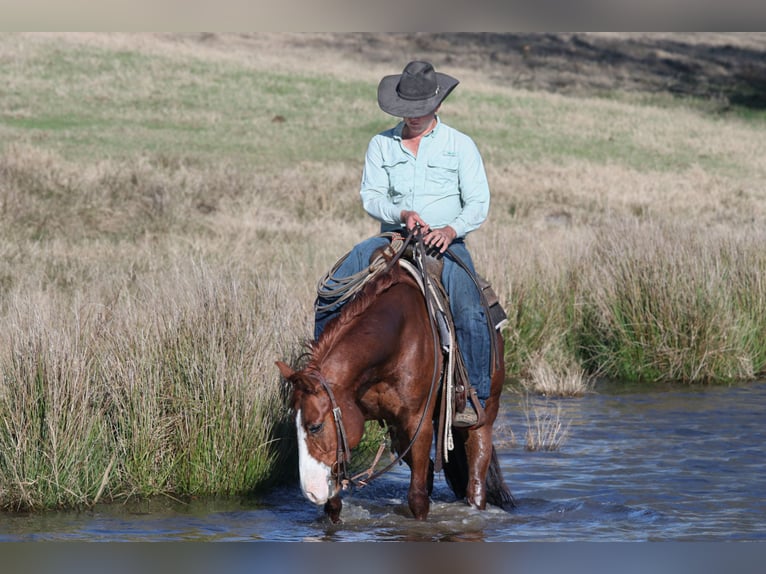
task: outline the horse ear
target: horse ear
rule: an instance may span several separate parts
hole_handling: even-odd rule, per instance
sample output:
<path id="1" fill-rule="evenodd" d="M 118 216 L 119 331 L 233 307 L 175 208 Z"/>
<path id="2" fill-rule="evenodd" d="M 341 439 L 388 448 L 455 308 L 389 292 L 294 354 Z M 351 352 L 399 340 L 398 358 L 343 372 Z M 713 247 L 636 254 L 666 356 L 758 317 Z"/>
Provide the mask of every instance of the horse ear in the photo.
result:
<path id="1" fill-rule="evenodd" d="M 294 370 L 282 361 L 276 361 L 275 363 L 279 370 L 281 374 L 285 379 L 289 379 L 295 374 Z"/>

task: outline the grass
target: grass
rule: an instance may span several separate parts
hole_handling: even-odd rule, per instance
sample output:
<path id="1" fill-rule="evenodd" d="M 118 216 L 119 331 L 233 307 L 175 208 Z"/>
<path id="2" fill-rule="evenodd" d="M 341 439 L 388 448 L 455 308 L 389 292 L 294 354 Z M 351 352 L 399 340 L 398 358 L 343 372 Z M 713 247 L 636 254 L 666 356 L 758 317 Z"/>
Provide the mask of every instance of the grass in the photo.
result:
<path id="1" fill-rule="evenodd" d="M 93 34 L 0 34 L 4 79 L 0 95 L 0 507 L 12 509 L 83 507 L 102 501 L 159 495 L 185 497 L 244 492 L 283 480 L 292 467 L 292 433 L 274 360 L 295 361 L 311 331 L 315 282 L 355 241 L 378 231 L 359 206 L 358 189 L 364 151 L 370 135 L 391 123 L 374 105 L 376 80 L 393 69 L 388 61 L 356 61 L 365 56 L 316 47 L 301 36 L 222 36 L 213 42 L 192 36 Z M 629 381 L 715 382 L 748 379 L 766 372 L 766 260 L 762 249 L 766 219 L 766 160 L 762 115 L 721 113 L 712 105 L 653 97 L 568 95 L 517 89 L 459 65 L 453 73 L 465 81 L 443 106 L 443 120 L 473 135 L 484 156 L 493 195 L 490 220 L 469 238 L 477 269 L 491 281 L 510 317 L 505 331 L 507 372 L 531 393 L 557 397 L 588 393 L 594 376 Z M 559 444 L 546 430 L 556 417 L 529 412 L 534 444 Z"/>
<path id="2" fill-rule="evenodd" d="M 629 380 L 676 381 L 719 381 L 751 379 L 765 370 L 759 350 L 766 342 L 762 336 L 762 282 L 753 274 L 763 272 L 765 262 L 760 253 L 761 234 L 717 237 L 691 229 L 685 229 L 685 239 L 680 242 L 674 237 L 678 229 L 651 227 L 635 235 L 602 239 L 594 259 L 605 275 L 583 293 L 579 316 L 582 320 L 579 346 L 585 364 L 612 377 Z"/>
<path id="3" fill-rule="evenodd" d="M 522 378 L 522 386 L 530 392 L 536 393 L 546 397 L 579 397 L 592 391 L 593 381 L 579 364 L 564 364 L 561 371 L 557 372 L 543 354 L 543 358 L 537 359 L 532 359 L 528 375 Z"/>
<path id="4" fill-rule="evenodd" d="M 370 97 L 369 86 L 354 80 L 338 83 L 323 75 L 291 74 L 249 69 L 239 64 L 224 62 L 211 63 L 188 58 L 142 54 L 138 51 L 108 51 L 88 46 L 72 46 L 62 49 L 36 47 L 23 56 L 24 68 L 17 76 L 5 102 L 4 126 L 17 134 L 22 130 L 32 139 L 43 136 L 50 146 L 73 159 L 92 156 L 131 157 L 137 150 L 194 158 L 221 159 L 284 167 L 309 157 L 316 161 L 336 161 L 352 157 L 352 151 L 366 144 L 366 135 L 357 129 L 363 104 Z M 333 123 L 347 136 L 334 145 L 318 147 L 305 133 Z M 276 116 L 284 117 L 285 122 L 273 122 Z M 333 105 L 341 101 L 347 102 L 344 106 Z"/>
<path id="5" fill-rule="evenodd" d="M 569 434 L 569 428 L 571 423 L 563 421 L 561 415 L 561 405 L 557 403 L 553 405 L 546 401 L 543 405 L 538 405 L 527 400 L 523 407 L 526 421 L 525 450 L 532 452 L 542 451 L 547 452 L 558 451 L 565 444 Z"/>
<path id="6" fill-rule="evenodd" d="M 4 424 L 0 431 L 0 465 L 4 470 L 0 500 L 3 507 L 19 509 L 82 506 L 101 498 L 116 499 L 164 494 L 184 497 L 245 492 L 279 478 L 284 445 L 278 443 L 289 440 L 283 425 L 286 415 L 278 385 L 260 375 L 271 366 L 260 350 L 267 346 L 289 356 L 288 345 L 277 332 L 255 329 L 262 315 L 270 313 L 280 294 L 274 285 L 241 285 L 238 280 L 215 275 L 203 266 L 176 270 L 159 283 L 143 286 L 133 294 L 122 293 L 110 306 L 82 303 L 76 310 L 44 297 L 16 301 L 11 333 L 7 334 L 1 359 L 4 386 L 0 401 Z"/>

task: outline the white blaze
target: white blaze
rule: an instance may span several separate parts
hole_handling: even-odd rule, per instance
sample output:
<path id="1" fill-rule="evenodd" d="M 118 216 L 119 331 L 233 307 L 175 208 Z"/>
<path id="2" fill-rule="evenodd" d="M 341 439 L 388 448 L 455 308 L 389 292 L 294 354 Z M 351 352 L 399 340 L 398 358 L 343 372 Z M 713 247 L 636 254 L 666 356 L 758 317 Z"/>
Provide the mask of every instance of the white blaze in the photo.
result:
<path id="1" fill-rule="evenodd" d="M 307 436 L 302 423 L 302 414 L 299 409 L 296 415 L 297 438 L 299 459 L 300 484 L 303 494 L 312 502 L 318 505 L 323 504 L 333 495 L 330 488 L 331 468 L 327 465 L 316 459 L 309 453 L 307 442 Z"/>

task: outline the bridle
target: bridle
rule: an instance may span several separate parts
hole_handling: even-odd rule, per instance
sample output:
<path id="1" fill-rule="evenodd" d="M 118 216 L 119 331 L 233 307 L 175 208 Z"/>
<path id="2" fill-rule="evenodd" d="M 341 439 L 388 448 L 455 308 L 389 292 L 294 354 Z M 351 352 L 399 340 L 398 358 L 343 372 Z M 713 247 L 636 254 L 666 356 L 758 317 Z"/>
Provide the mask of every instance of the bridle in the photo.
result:
<path id="1" fill-rule="evenodd" d="M 323 388 L 326 392 L 330 400 L 336 431 L 336 462 L 333 467 L 332 474 L 336 481 L 342 484 L 348 479 L 347 466 L 351 459 L 351 455 L 346 432 L 342 419 L 342 412 L 336 400 L 333 392 L 325 377 L 317 370 L 318 379 Z"/>

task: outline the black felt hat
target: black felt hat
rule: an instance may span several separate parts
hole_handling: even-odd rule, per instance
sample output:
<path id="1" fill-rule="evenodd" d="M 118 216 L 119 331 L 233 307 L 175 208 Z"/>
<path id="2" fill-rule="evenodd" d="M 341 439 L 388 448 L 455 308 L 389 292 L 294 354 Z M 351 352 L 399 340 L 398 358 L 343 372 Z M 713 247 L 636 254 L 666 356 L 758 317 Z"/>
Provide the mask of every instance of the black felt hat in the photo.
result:
<path id="1" fill-rule="evenodd" d="M 381 109 L 387 113 L 399 117 L 419 117 L 432 113 L 460 82 L 455 78 L 446 74 L 436 72 L 431 63 L 424 61 L 412 61 L 406 66 L 401 74 L 386 76 L 380 81 L 378 88 L 378 102 Z"/>

